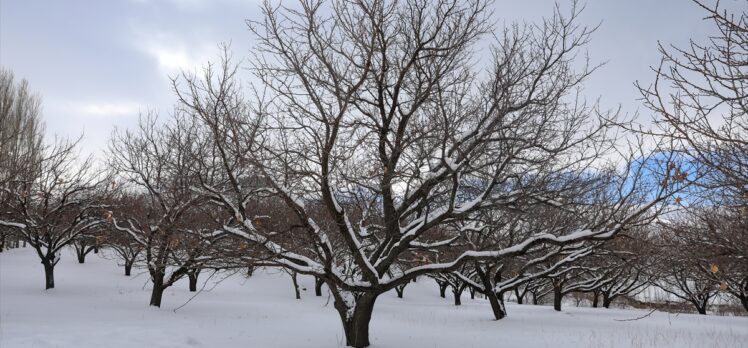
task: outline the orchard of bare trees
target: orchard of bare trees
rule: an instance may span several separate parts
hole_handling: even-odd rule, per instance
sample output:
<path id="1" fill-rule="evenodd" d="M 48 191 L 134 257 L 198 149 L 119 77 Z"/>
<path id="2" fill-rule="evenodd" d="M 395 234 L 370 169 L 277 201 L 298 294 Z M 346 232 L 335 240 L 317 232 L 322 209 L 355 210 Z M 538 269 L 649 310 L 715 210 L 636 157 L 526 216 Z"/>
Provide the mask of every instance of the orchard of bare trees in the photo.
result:
<path id="1" fill-rule="evenodd" d="M 260 21 L 247 21 L 255 44 L 247 59 L 233 59 L 230 47 L 222 44 L 219 59 L 195 73 L 185 72 L 171 79 L 176 102 L 170 113 L 143 112 L 135 129 L 114 129 L 102 160 L 78 156 L 78 141 L 61 139 L 45 144 L 38 96 L 8 70 L 0 71 L 0 247 L 34 247 L 44 268 L 46 289 L 54 288 L 54 270 L 64 248 L 75 248 L 80 264 L 91 251 L 106 250 L 117 257 L 129 276 L 133 267 L 149 274 L 152 306 L 161 307 L 164 290 L 185 277 L 194 292 L 203 270 L 250 273 L 257 267 L 281 268 L 291 275 L 298 299 L 297 275 L 315 277 L 317 295 L 330 294 L 348 347 L 370 346 L 369 324 L 379 296 L 394 289 L 407 302 L 407 284 L 432 281 L 435 289 L 459 306 L 464 292 L 486 299 L 486 316 L 498 320 L 510 316 L 504 303 L 551 304 L 559 312 L 572 296 L 587 299 L 592 307 L 648 303 L 655 309 L 659 304 L 641 294 L 660 291 L 669 303 L 684 303 L 703 315 L 716 306 L 735 304 L 748 308 L 748 16 L 697 2 L 720 35 L 685 47 L 661 45 L 661 62 L 649 80 L 636 82 L 646 111 L 636 120 L 585 99 L 580 90 L 599 67 L 585 52 L 596 28 L 580 25 L 581 4 L 560 5 L 541 22 L 498 25 L 485 0 L 328 1 L 304 0 L 289 7 L 265 3 Z"/>

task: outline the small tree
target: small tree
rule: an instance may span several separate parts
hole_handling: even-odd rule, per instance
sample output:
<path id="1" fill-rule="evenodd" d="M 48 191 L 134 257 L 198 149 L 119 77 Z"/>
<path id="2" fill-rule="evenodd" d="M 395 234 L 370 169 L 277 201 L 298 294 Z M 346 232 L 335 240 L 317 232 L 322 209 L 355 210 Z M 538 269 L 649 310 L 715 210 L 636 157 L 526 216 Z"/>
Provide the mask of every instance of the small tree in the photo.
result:
<path id="1" fill-rule="evenodd" d="M 561 311 L 563 297 L 574 292 L 591 292 L 612 281 L 608 277 L 608 273 L 600 273 L 598 268 L 583 266 L 586 260 L 578 264 L 569 265 L 556 272 L 549 274 L 548 278 L 553 290 L 554 300 L 553 299 L 554 310 Z"/>
<path id="2" fill-rule="evenodd" d="M 601 283 L 599 287 L 593 289 L 593 308 L 597 305 L 600 297 L 602 297 L 602 307 L 609 308 L 612 301 L 621 296 L 633 297 L 650 285 L 657 271 L 653 261 L 658 249 L 650 244 L 651 240 L 648 235 L 652 231 L 652 227 L 647 227 L 629 230 L 624 237 L 606 243 L 602 248 L 601 252 L 604 256 L 595 259 L 593 265 L 599 268 L 598 272 L 606 276 L 606 282 Z"/>
<path id="3" fill-rule="evenodd" d="M 710 299 L 716 296 L 720 292 L 725 292 L 736 298 L 748 310 L 745 305 L 748 300 L 748 263 L 745 258 L 747 244 L 745 238 L 746 215 L 741 213 L 735 214 L 728 212 L 729 208 L 715 207 L 698 208 L 692 206 L 681 214 L 660 225 L 658 240 L 659 257 L 666 258 L 659 268 L 660 274 L 655 283 L 665 291 L 695 305 L 700 314 L 705 314 L 706 307 Z"/>
<path id="4" fill-rule="evenodd" d="M 110 148 L 110 167 L 117 171 L 127 184 L 135 187 L 143 193 L 125 192 L 129 197 L 124 200 L 130 205 L 121 210 L 113 209 L 112 227 L 121 233 L 125 233 L 144 249 L 144 260 L 151 277 L 152 287 L 150 305 L 160 307 L 164 290 L 186 275 L 192 279 L 191 287 L 195 289 L 198 269 L 211 258 L 207 256 L 215 236 L 210 233 L 213 222 L 206 207 L 202 206 L 203 198 L 192 190 L 193 183 L 200 182 L 198 175 L 205 149 L 196 125 L 175 114 L 168 124 L 158 125 L 157 118 L 151 115 L 141 118 L 138 131 L 114 131 Z"/>
<path id="5" fill-rule="evenodd" d="M 2 191 L 10 197 L 7 204 L 9 210 L 5 213 L 9 220 L 0 220 L 0 224 L 14 229 L 15 233 L 37 251 L 45 270 L 45 289 L 54 288 L 54 268 L 59 261 L 62 249 L 73 243 L 81 236 L 99 227 L 104 222 L 103 215 L 106 207 L 99 203 L 105 198 L 106 178 L 92 170 L 92 163 L 90 158 L 81 162 L 76 158 L 74 148 L 76 143 L 60 142 L 55 147 L 47 149 L 34 171 L 24 177 L 11 180 Z"/>

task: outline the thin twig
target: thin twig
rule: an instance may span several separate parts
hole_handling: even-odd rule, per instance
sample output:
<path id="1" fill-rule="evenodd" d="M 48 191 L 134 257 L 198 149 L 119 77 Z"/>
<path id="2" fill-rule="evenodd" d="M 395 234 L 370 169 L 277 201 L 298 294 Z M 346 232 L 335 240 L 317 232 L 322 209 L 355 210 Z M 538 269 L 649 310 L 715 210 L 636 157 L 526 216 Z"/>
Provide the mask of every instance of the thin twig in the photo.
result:
<path id="1" fill-rule="evenodd" d="M 199 291 L 189 298 L 186 302 L 179 306 L 172 310 L 175 312 L 185 306 L 190 302 L 198 295 L 203 291 L 208 282 L 217 272 L 217 270 L 214 270 L 212 274 L 204 281 L 202 286 Z M 214 284 L 212 288 L 210 290 L 214 289 L 216 286 L 229 277 L 225 277 Z"/>
<path id="2" fill-rule="evenodd" d="M 620 321 L 632 321 L 639 320 L 645 318 L 649 316 L 654 312 L 656 311 L 656 309 L 652 309 L 650 312 L 640 317 L 628 319 L 615 319 L 613 320 Z"/>

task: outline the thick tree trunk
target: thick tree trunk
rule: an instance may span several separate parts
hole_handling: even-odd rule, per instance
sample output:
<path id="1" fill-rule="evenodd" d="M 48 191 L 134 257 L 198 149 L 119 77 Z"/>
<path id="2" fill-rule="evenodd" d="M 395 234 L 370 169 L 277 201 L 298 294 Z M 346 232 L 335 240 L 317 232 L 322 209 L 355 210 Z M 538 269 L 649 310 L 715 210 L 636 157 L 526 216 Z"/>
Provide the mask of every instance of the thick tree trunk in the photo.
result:
<path id="1" fill-rule="evenodd" d="M 532 293 L 532 304 L 534 305 L 538 305 L 539 301 L 539 299 L 536 293 Z"/>
<path id="2" fill-rule="evenodd" d="M 488 298 L 495 320 L 500 320 L 506 317 L 506 311 L 504 307 L 503 298 L 503 293 L 497 294 L 494 290 L 494 284 L 491 280 L 491 277 L 479 267 L 476 264 L 476 271 L 478 276 L 481 280 L 484 289 L 483 294 Z"/>
<path id="3" fill-rule="evenodd" d="M 163 282 L 163 275 L 159 275 L 152 279 L 153 286 L 150 301 L 150 306 L 160 307 L 162 299 L 163 293 L 165 289 Z"/>
<path id="4" fill-rule="evenodd" d="M 363 293 L 356 297 L 349 293 L 345 296 L 355 297 L 355 307 L 351 309 L 349 306 L 350 298 L 346 300 L 342 301 L 336 298 L 335 304 L 342 321 L 346 338 L 346 345 L 351 347 L 360 348 L 366 347 L 370 345 L 369 338 L 369 327 L 374 305 L 378 295 L 374 293 Z"/>
<path id="5" fill-rule="evenodd" d="M 488 291 L 483 294 L 488 298 L 495 320 L 500 320 L 506 317 L 506 312 L 503 301 L 499 297 L 497 294 L 492 291 Z"/>
<path id="6" fill-rule="evenodd" d="M 612 302 L 615 297 L 612 296 L 611 297 L 609 293 L 605 292 L 603 292 L 603 307 L 605 308 L 609 308 Z"/>
<path id="7" fill-rule="evenodd" d="M 93 247 L 94 254 L 98 254 L 99 252 L 99 247 L 98 245 L 94 245 L 94 249 Z"/>
<path id="8" fill-rule="evenodd" d="M 520 295 L 520 290 L 515 288 L 514 291 L 517 302 L 517 304 L 523 304 L 523 299 L 524 295 Z"/>
<path id="9" fill-rule="evenodd" d="M 54 283 L 54 264 L 50 262 L 43 262 L 45 273 L 45 290 L 54 288 L 55 284 Z"/>
<path id="10" fill-rule="evenodd" d="M 315 296 L 322 296 L 322 286 L 324 283 L 324 282 L 321 278 L 315 277 Z"/>
<path id="11" fill-rule="evenodd" d="M 592 294 L 593 295 L 592 306 L 593 308 L 597 308 L 598 307 L 599 299 L 599 294 L 597 291 L 593 291 Z"/>
<path id="12" fill-rule="evenodd" d="M 200 270 L 193 270 L 195 271 L 188 272 L 189 286 L 189 291 L 192 292 L 196 292 L 197 288 L 197 283 Z"/>
<path id="13" fill-rule="evenodd" d="M 561 303 L 563 296 L 563 295 L 560 288 L 556 287 L 554 287 L 554 310 L 559 311 L 561 311 Z"/>
<path id="14" fill-rule="evenodd" d="M 133 264 L 133 262 L 127 261 L 125 261 L 125 276 L 129 276 L 131 275 L 131 271 Z"/>
<path id="15" fill-rule="evenodd" d="M 706 315 L 707 307 L 707 301 L 701 300 L 703 301 L 692 301 L 692 302 L 696 308 L 698 313 L 702 315 Z"/>
<path id="16" fill-rule="evenodd" d="M 741 296 L 740 299 L 743 306 L 746 311 L 748 311 L 748 296 Z"/>

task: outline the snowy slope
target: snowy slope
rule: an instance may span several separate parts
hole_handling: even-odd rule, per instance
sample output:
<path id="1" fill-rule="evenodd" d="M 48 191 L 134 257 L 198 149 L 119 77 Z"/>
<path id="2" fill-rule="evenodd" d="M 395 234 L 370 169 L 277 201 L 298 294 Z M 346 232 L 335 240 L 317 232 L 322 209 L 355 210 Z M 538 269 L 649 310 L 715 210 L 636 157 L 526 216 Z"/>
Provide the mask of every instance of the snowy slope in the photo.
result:
<path id="1" fill-rule="evenodd" d="M 314 297 L 312 278 L 301 277 L 301 283 L 309 290 L 302 292 L 302 300 L 295 300 L 290 278 L 284 273 L 272 270 L 258 273 L 248 279 L 238 275 L 229 276 L 201 274 L 202 292 L 181 309 L 173 310 L 192 298 L 185 282 L 179 283 L 165 292 L 163 309 L 150 308 L 147 274 L 134 270 L 134 277 L 125 277 L 116 262 L 91 253 L 85 264 L 78 264 L 72 254 L 64 255 L 56 271 L 56 289 L 43 291 L 43 269 L 33 251 L 27 248 L 0 253 L 0 347 L 113 347 L 338 347 L 343 343 L 342 329 L 328 296 Z M 493 322 L 487 302 L 479 299 L 470 300 L 466 291 L 461 307 L 453 306 L 450 298 L 441 299 L 433 281 L 423 279 L 405 289 L 405 299 L 397 299 L 394 292 L 383 295 L 376 304 L 371 330 L 373 347 L 748 347 L 748 318 L 656 313 L 641 320 L 621 322 L 614 320 L 640 317 L 647 312 L 631 310 L 579 308 L 567 307 L 560 314 L 545 306 L 508 305 L 509 318 Z"/>

